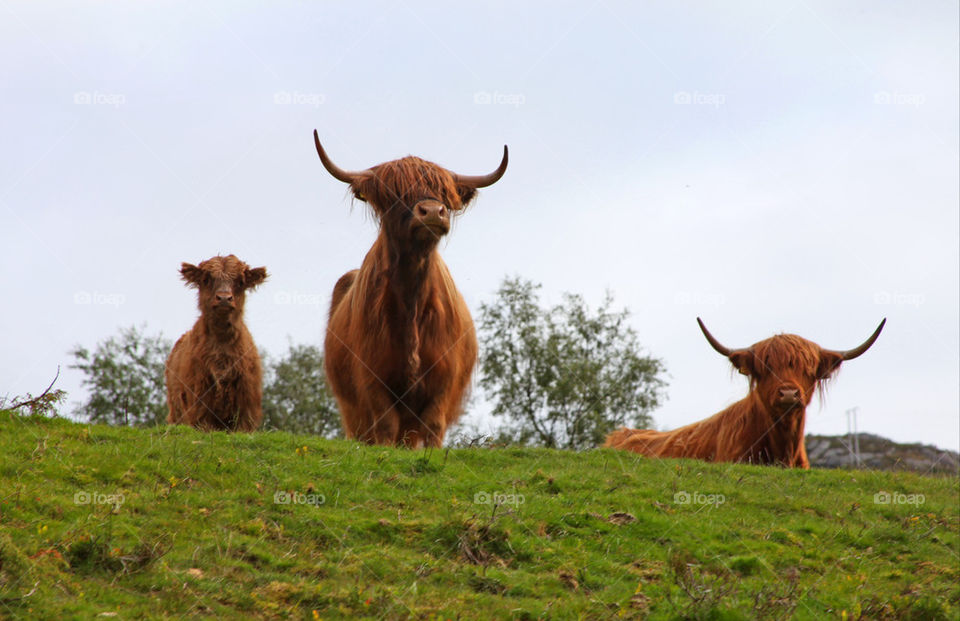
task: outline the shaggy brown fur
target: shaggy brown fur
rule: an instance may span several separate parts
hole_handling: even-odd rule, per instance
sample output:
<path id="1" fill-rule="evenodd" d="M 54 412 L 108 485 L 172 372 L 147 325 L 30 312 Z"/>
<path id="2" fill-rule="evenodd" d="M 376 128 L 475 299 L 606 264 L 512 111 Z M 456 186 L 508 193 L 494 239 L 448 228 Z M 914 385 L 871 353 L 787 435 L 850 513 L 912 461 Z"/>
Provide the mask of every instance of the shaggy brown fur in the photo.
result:
<path id="1" fill-rule="evenodd" d="M 805 409 L 809 404 L 815 391 L 838 369 L 843 359 L 842 353 L 824 349 L 812 342 L 795 335 L 781 334 L 729 354 L 729 361 L 751 381 L 747 397 L 707 419 L 668 432 L 620 428 L 609 435 L 604 446 L 631 451 L 653 457 L 683 457 L 714 461 L 741 462 L 809 469 L 809 463 L 804 444 Z"/>
<path id="2" fill-rule="evenodd" d="M 186 424 L 205 430 L 253 431 L 262 421 L 262 374 L 259 353 L 243 320 L 245 292 L 256 287 L 268 277 L 265 267 L 251 268 L 233 255 L 212 257 L 196 266 L 183 262 L 180 272 L 188 286 L 198 287 L 200 316 L 193 328 L 176 342 L 166 363 L 167 400 L 169 409 L 168 422 L 172 424 Z"/>
<path id="3" fill-rule="evenodd" d="M 470 313 L 436 247 L 439 239 L 449 231 L 451 213 L 462 209 L 475 197 L 476 189 L 460 182 L 451 171 L 414 156 L 381 164 L 359 174 L 350 184 L 355 197 L 370 204 L 381 225 L 378 236 L 359 269 L 344 274 L 334 288 L 325 343 L 325 372 L 339 406 L 346 435 L 371 444 L 440 447 L 447 429 L 459 417 L 477 355 L 477 343 Z"/>

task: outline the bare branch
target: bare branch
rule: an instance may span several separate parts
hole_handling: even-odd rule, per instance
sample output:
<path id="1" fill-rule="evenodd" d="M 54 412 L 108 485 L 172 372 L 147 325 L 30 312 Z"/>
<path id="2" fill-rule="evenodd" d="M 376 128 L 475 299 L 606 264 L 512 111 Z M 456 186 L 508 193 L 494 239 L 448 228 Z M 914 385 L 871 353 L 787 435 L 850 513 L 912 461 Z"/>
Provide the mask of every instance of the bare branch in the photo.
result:
<path id="1" fill-rule="evenodd" d="M 31 406 L 38 403 L 49 393 L 59 376 L 60 368 L 58 364 L 56 376 L 45 390 L 38 396 L 29 400 L 21 402 L 16 402 L 9 406 L 4 406 L 3 409 L 11 410 L 20 408 L 26 406 Z"/>

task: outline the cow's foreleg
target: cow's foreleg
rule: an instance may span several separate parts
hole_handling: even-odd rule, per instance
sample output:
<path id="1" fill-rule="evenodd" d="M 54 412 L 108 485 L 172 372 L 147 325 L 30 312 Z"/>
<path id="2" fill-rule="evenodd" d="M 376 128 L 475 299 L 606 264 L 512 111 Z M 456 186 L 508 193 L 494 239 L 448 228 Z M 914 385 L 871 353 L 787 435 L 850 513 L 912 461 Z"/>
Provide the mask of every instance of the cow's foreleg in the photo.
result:
<path id="1" fill-rule="evenodd" d="M 420 423 L 420 434 L 424 448 L 440 448 L 444 439 L 447 428 L 446 418 L 440 407 L 429 407 L 424 410 Z"/>
<path id="2" fill-rule="evenodd" d="M 387 396 L 378 395 L 369 401 L 365 408 L 367 424 L 362 429 L 358 429 L 357 439 L 368 444 L 385 445 L 397 445 L 400 419 L 395 406 Z"/>
<path id="3" fill-rule="evenodd" d="M 797 456 L 795 460 L 794 467 L 805 469 L 810 469 L 809 461 L 805 447 L 805 442 L 801 439 L 797 452 Z"/>

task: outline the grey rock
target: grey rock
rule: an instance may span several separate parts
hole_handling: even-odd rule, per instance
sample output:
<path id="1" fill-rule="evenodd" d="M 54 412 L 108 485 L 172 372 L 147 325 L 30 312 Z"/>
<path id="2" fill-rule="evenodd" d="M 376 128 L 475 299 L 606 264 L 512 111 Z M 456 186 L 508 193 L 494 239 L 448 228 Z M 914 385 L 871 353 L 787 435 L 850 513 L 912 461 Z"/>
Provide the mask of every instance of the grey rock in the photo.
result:
<path id="1" fill-rule="evenodd" d="M 957 452 L 917 443 L 911 444 L 900 444 L 873 434 L 861 433 L 859 438 L 860 452 L 860 467 L 870 469 L 960 475 L 960 456 Z M 826 436 L 808 435 L 805 439 L 806 447 L 811 467 L 824 468 L 857 468 L 850 446 L 852 445 L 849 436 Z"/>

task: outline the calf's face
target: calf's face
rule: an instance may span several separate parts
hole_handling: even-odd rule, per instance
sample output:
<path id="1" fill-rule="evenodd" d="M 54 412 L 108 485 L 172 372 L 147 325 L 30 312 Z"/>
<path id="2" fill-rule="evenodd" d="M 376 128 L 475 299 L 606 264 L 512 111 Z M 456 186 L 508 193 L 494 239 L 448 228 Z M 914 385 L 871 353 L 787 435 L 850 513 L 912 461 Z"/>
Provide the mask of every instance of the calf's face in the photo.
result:
<path id="1" fill-rule="evenodd" d="M 242 316 L 246 291 L 254 288 L 268 278 L 265 267 L 252 268 L 232 254 L 225 256 L 217 256 L 195 265 L 183 262 L 180 272 L 184 281 L 198 289 L 199 306 L 201 313 L 218 319 L 229 320 Z"/>

